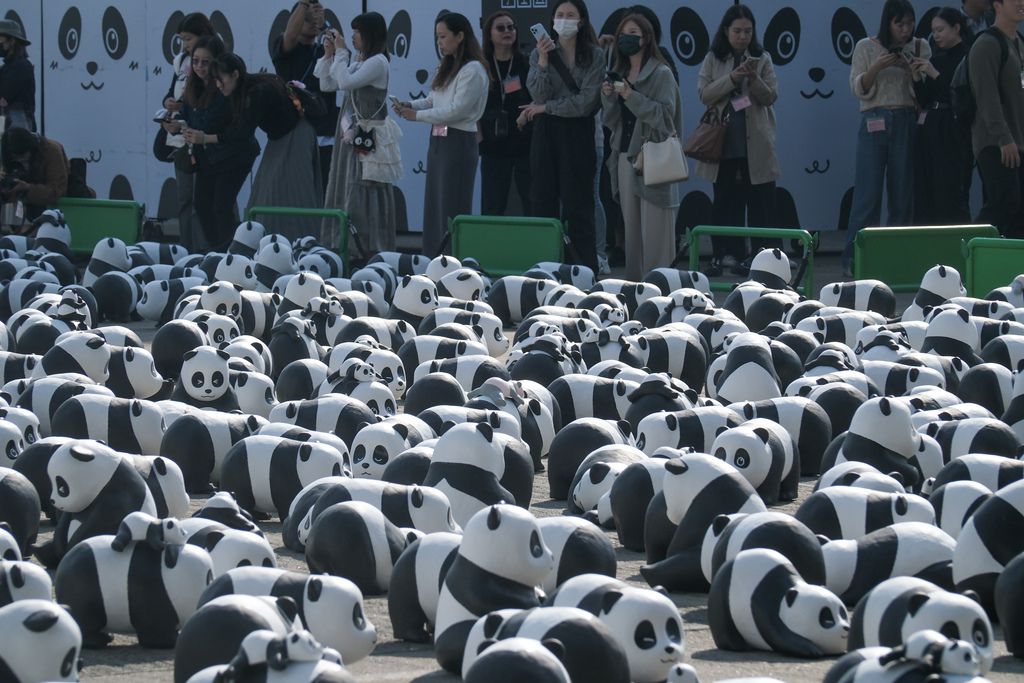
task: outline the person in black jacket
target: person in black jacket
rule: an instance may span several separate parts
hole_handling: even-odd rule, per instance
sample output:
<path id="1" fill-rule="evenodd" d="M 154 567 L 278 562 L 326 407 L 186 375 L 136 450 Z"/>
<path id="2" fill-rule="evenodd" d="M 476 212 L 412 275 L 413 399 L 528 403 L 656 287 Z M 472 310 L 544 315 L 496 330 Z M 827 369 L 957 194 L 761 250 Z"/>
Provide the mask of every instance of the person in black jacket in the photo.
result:
<path id="1" fill-rule="evenodd" d="M 971 40 L 970 30 L 963 14 L 954 8 L 946 7 L 939 10 L 931 22 L 932 36 L 937 50 L 930 60 L 919 58 L 913 59 L 910 68 L 926 77 L 914 82 L 916 99 L 920 110 L 917 131 L 915 182 L 915 223 L 919 225 L 965 224 L 970 222 L 969 194 L 973 165 L 969 133 L 954 118 L 950 105 L 950 83 L 955 70 L 967 53 Z"/>
<path id="2" fill-rule="evenodd" d="M 531 100 L 526 84 L 529 68 L 529 61 L 518 49 L 518 28 L 512 16 L 506 12 L 499 10 L 486 19 L 482 31 L 482 44 L 485 60 L 492 73 L 486 108 L 479 124 L 482 140 L 479 147 L 481 170 L 481 214 L 486 215 L 505 215 L 509 193 L 514 178 L 523 216 L 529 215 L 530 173 L 530 136 L 532 124 L 524 121 L 523 127 L 517 124 L 521 106 L 529 104 Z"/>
<path id="3" fill-rule="evenodd" d="M 35 111 L 35 86 L 34 67 L 27 57 L 26 46 L 30 45 L 20 24 L 13 20 L 1 20 L 0 25 L 0 54 L 5 62 L 0 69 L 0 110 L 7 116 L 6 123 L 7 127 L 22 127 L 34 132 L 36 128 L 34 115 Z"/>

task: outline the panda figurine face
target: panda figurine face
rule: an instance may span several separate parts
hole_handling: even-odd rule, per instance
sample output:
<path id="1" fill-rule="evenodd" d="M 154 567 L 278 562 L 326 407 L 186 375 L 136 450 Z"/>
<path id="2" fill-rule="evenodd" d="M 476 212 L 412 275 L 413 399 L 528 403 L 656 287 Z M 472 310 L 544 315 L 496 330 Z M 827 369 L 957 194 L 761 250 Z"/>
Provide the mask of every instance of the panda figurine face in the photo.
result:
<path id="1" fill-rule="evenodd" d="M 17 425 L 12 422 L 5 420 L 0 420 L 0 449 L 2 449 L 2 453 L 0 453 L 0 462 L 9 467 L 13 465 L 25 447 L 25 443 L 23 435 Z"/>
<path id="2" fill-rule="evenodd" d="M 109 447 L 94 441 L 75 440 L 63 445 L 54 452 L 47 466 L 47 472 L 50 480 L 53 504 L 58 510 L 70 513 L 80 512 L 90 505 L 107 483 L 122 460 L 122 456 Z"/>
<path id="3" fill-rule="evenodd" d="M 232 317 L 214 314 L 200 309 L 196 310 L 184 317 L 197 323 L 201 329 L 205 332 L 210 343 L 222 347 L 230 343 L 239 336 L 240 332 L 238 325 Z"/>
<path id="4" fill-rule="evenodd" d="M 459 554 L 483 569 L 525 585 L 538 585 L 553 571 L 555 564 L 554 555 L 544 542 L 535 518 L 528 511 L 512 505 L 502 504 L 487 507 L 475 513 L 466 524 Z"/>
<path id="5" fill-rule="evenodd" d="M 0 609 L 0 625 L 5 635 L 0 645 L 0 668 L 12 672 L 16 681 L 79 681 L 80 656 L 82 645 L 82 637 L 80 629 L 70 614 L 60 606 L 49 600 L 30 600 L 17 601 Z"/>
<path id="6" fill-rule="evenodd" d="M 251 259 L 239 254 L 229 254 L 220 261 L 215 270 L 215 278 L 219 281 L 228 281 L 246 290 L 255 290 L 260 286 L 255 273 L 255 264 Z"/>
<path id="7" fill-rule="evenodd" d="M 427 276 L 412 275 L 403 277 L 399 282 L 393 298 L 393 308 L 405 314 L 417 318 L 422 318 L 439 307 L 437 287 Z"/>
<path id="8" fill-rule="evenodd" d="M 180 382 L 186 393 L 192 398 L 201 402 L 212 402 L 222 397 L 229 390 L 229 374 L 228 363 L 230 356 L 224 351 L 208 346 L 202 346 L 184 354 Z"/>
<path id="9" fill-rule="evenodd" d="M 354 477 L 380 480 L 389 461 L 413 444 L 409 442 L 409 430 L 404 424 L 389 422 L 383 422 L 373 425 L 364 426 L 357 434 L 352 444 L 352 464 Z"/>
<path id="10" fill-rule="evenodd" d="M 668 597 L 654 590 L 631 587 L 625 587 L 620 590 L 607 593 L 600 611 L 597 616 L 612 632 L 625 651 L 628 659 L 631 680 L 639 683 L 662 681 L 669 666 L 682 660 L 684 655 L 683 623 L 678 610 Z"/>
<path id="11" fill-rule="evenodd" d="M 201 308 L 215 314 L 226 316 L 237 319 L 241 312 L 241 288 L 234 284 L 226 281 L 218 281 L 209 286 L 200 296 L 199 304 Z"/>
<path id="12" fill-rule="evenodd" d="M 839 653 L 845 651 L 850 622 L 847 610 L 835 595 L 823 587 L 804 583 L 798 588 L 790 588 L 779 608 L 780 620 L 794 633 L 799 634 L 816 644 L 828 653 Z"/>

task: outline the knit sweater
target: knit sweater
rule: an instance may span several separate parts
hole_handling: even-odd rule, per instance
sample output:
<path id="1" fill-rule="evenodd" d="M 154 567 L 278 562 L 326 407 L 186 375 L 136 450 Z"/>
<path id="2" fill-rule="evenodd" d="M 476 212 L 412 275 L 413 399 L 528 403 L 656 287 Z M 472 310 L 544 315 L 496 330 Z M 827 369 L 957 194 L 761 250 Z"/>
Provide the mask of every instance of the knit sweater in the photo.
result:
<path id="1" fill-rule="evenodd" d="M 1002 53 L 999 41 L 1004 38 L 988 32 L 978 37 L 971 48 L 968 64 L 972 89 L 977 105 L 975 118 L 972 128 L 972 145 L 976 156 L 986 147 L 1016 143 L 1018 147 L 1024 147 L 1024 89 L 1021 82 L 1021 55 L 1024 49 L 1019 37 L 1005 38 L 1007 49 L 1007 59 L 1000 69 Z"/>

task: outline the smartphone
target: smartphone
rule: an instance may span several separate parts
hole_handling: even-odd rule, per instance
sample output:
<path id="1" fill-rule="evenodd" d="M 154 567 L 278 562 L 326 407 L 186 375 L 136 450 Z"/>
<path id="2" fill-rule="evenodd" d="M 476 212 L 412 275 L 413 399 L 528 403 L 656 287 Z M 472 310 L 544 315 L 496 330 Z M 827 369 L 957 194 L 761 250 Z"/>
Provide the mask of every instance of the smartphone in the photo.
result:
<path id="1" fill-rule="evenodd" d="M 391 101 L 392 105 L 397 106 L 400 104 L 400 99 L 396 96 L 392 95 L 388 95 L 388 99 Z"/>
<path id="2" fill-rule="evenodd" d="M 612 83 L 620 82 L 624 80 L 620 75 L 613 71 L 608 70 L 605 75 L 605 81 Z"/>
<path id="3" fill-rule="evenodd" d="M 550 39 L 550 37 L 544 25 L 540 23 L 536 23 L 530 27 L 530 31 L 532 35 L 536 42 L 539 42 L 542 37 L 546 37 Z"/>
<path id="4" fill-rule="evenodd" d="M 902 47 L 894 47 L 889 49 L 889 53 L 896 55 L 902 55 L 903 49 Z"/>

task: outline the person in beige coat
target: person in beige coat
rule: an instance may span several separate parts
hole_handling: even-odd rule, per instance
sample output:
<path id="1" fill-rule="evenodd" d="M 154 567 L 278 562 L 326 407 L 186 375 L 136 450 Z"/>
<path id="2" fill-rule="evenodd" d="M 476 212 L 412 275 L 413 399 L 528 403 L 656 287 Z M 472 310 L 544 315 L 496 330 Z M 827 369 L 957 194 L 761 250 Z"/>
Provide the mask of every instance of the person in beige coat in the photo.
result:
<path id="1" fill-rule="evenodd" d="M 634 13 L 624 17 L 616 30 L 616 42 L 612 49 L 615 70 L 601 88 L 604 123 L 612 132 L 608 164 L 613 194 L 619 202 L 623 216 L 625 239 L 626 279 L 638 281 L 653 268 L 667 266 L 675 254 L 675 215 L 680 199 L 680 183 L 669 183 L 647 186 L 634 170 L 634 161 L 646 141 L 661 142 L 682 130 L 682 121 L 679 89 L 671 70 L 664 61 L 657 46 L 652 25 L 643 15 Z"/>
<path id="2" fill-rule="evenodd" d="M 748 6 L 740 4 L 727 8 L 699 73 L 698 94 L 702 103 L 717 110 L 720 116 L 727 113 L 729 120 L 721 164 L 697 163 L 696 174 L 714 183 L 712 222 L 717 225 L 773 227 L 775 183 L 780 173 L 775 151 L 776 123 L 773 105 L 778 96 L 778 84 L 771 57 L 757 41 L 755 18 Z M 751 257 L 747 255 L 744 238 L 713 238 L 714 254 L 708 275 L 718 275 L 728 266 L 737 274 L 746 275 Z M 766 239 L 751 239 L 752 253 L 778 244 Z"/>

